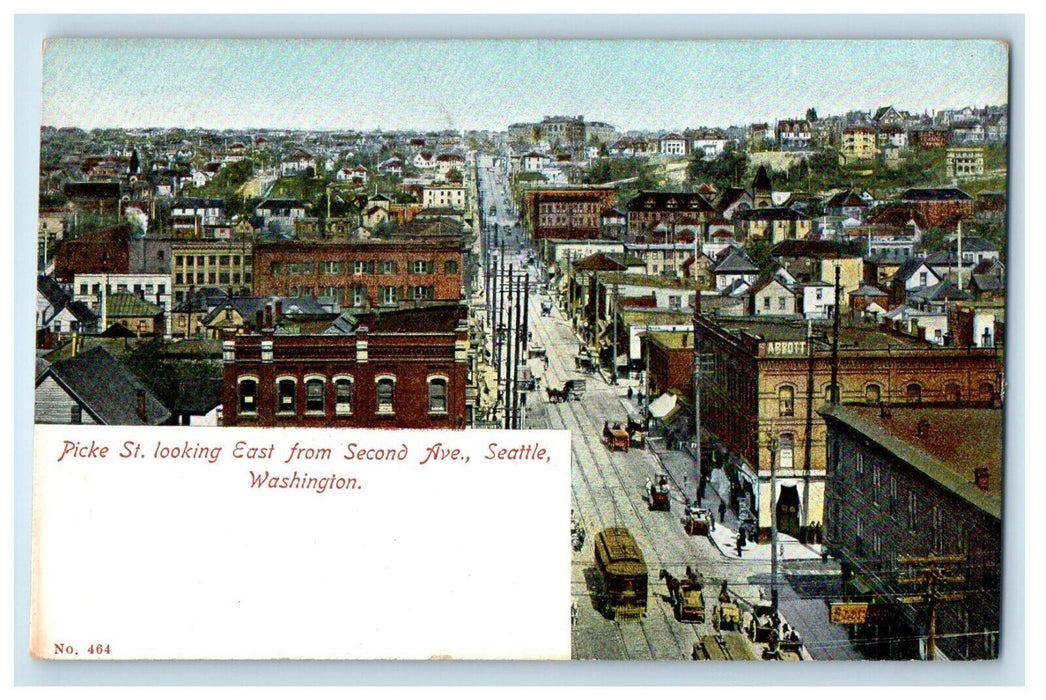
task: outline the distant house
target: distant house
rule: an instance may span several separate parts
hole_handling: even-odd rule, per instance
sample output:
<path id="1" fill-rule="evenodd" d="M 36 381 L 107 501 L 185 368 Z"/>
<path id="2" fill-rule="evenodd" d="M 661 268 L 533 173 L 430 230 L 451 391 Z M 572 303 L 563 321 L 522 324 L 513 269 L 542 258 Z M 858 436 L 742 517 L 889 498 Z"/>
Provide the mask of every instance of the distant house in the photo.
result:
<path id="1" fill-rule="evenodd" d="M 397 176 L 402 176 L 403 170 L 403 162 L 398 158 L 394 157 L 386 160 L 378 164 L 376 168 L 379 172 L 389 175 Z"/>
<path id="2" fill-rule="evenodd" d="M 125 291 L 119 291 L 108 296 L 103 311 L 108 326 L 119 324 L 137 336 L 162 336 L 165 331 L 164 309 L 158 305 L 148 301 L 133 293 Z M 102 332 L 108 329 L 103 327 Z"/>
<path id="3" fill-rule="evenodd" d="M 733 248 L 725 255 L 723 260 L 716 265 L 712 272 L 715 278 L 716 289 L 724 290 L 730 287 L 736 282 L 741 281 L 751 285 L 759 275 L 759 269 L 751 259 L 740 248 Z"/>
<path id="4" fill-rule="evenodd" d="M 178 425 L 198 426 L 221 426 L 222 420 L 223 380 L 218 379 L 194 378 L 182 380 L 179 385 L 178 396 L 172 408 L 175 420 Z"/>
<path id="5" fill-rule="evenodd" d="M 685 138 L 677 133 L 670 133 L 659 138 L 659 152 L 663 155 L 685 155 L 687 152 L 687 142 Z"/>
<path id="6" fill-rule="evenodd" d="M 307 173 L 311 170 L 314 174 L 316 169 L 316 160 L 312 155 L 305 151 L 299 149 L 286 159 L 280 165 L 280 174 L 284 177 Z"/>
<path id="7" fill-rule="evenodd" d="M 809 120 L 800 120 L 784 119 L 777 122 L 776 134 L 779 145 L 782 150 L 800 150 L 808 147 L 812 139 L 812 129 Z"/>
<path id="8" fill-rule="evenodd" d="M 37 376 L 35 384 L 35 422 L 42 424 L 155 425 L 166 424 L 171 418 L 171 413 L 153 393 L 122 363 L 100 345 L 87 351 L 53 363 Z"/>
<path id="9" fill-rule="evenodd" d="M 756 316 L 794 316 L 796 312 L 796 292 L 791 288 L 771 269 L 763 273 L 753 284 L 750 291 L 749 313 Z"/>

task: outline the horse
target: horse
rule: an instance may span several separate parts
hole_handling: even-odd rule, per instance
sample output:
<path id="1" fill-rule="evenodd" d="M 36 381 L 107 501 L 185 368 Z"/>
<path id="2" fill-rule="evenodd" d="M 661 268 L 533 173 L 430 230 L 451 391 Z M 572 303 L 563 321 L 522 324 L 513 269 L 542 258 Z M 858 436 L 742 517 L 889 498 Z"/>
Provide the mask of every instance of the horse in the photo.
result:
<path id="1" fill-rule="evenodd" d="M 554 388 L 550 386 L 546 386 L 546 391 L 549 403 L 558 403 L 564 401 L 566 395 L 563 390 Z"/>
<path id="2" fill-rule="evenodd" d="M 678 579 L 677 579 L 665 569 L 661 569 L 659 575 L 659 579 L 665 580 L 667 589 L 668 589 L 670 602 L 674 605 L 676 602 L 679 592 L 680 584 Z"/>

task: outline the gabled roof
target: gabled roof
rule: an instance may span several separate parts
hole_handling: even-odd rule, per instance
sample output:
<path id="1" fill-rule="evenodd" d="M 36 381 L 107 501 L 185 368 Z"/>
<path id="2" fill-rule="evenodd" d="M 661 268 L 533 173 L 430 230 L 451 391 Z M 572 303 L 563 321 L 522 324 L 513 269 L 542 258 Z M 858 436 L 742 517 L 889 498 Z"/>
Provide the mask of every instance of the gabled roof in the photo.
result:
<path id="1" fill-rule="evenodd" d="M 851 207 L 868 207 L 867 203 L 851 189 L 847 189 L 837 193 L 830 197 L 826 203 L 826 207 L 834 208 Z"/>
<path id="2" fill-rule="evenodd" d="M 924 259 L 920 258 L 912 258 L 903 263 L 894 274 L 893 279 L 904 281 L 908 279 L 921 267 L 925 265 L 928 269 L 936 275 L 937 273 L 928 265 Z"/>
<path id="3" fill-rule="evenodd" d="M 181 380 L 179 384 L 178 396 L 172 409 L 173 413 L 185 413 L 195 415 L 204 415 L 223 403 L 223 379 L 189 378 Z"/>
<path id="4" fill-rule="evenodd" d="M 926 302 L 950 300 L 968 300 L 972 297 L 965 291 L 960 289 L 950 280 L 946 279 L 934 285 L 912 292 L 909 296 Z"/>
<path id="5" fill-rule="evenodd" d="M 604 253 L 596 253 L 586 257 L 579 261 L 573 264 L 573 269 L 581 271 L 604 271 L 621 272 L 627 270 L 627 266 L 623 263 L 610 257 Z"/>
<path id="6" fill-rule="evenodd" d="M 123 291 L 110 294 L 107 299 L 106 310 L 108 317 L 133 317 L 156 316 L 164 310 L 159 305 L 149 302 L 130 292 Z"/>
<path id="7" fill-rule="evenodd" d="M 758 169 L 754 177 L 752 185 L 753 190 L 771 190 L 771 182 L 765 166 L 761 164 Z"/>
<path id="8" fill-rule="evenodd" d="M 868 217 L 868 223 L 873 224 L 889 225 L 903 228 L 912 220 L 921 231 L 930 228 L 925 216 L 917 207 L 907 204 L 891 203 Z"/>
<path id="9" fill-rule="evenodd" d="M 86 352 L 55 362 L 36 378 L 37 387 L 47 376 L 51 377 L 99 423 L 110 425 L 158 425 L 166 422 L 171 416 L 170 412 L 149 389 L 134 376 L 127 367 L 101 346 L 97 346 Z M 145 420 L 141 419 L 137 412 L 139 390 L 145 395 Z"/>
<path id="10" fill-rule="evenodd" d="M 770 251 L 770 256 L 775 258 L 782 257 L 838 257 L 842 255 L 839 244 L 835 241 L 821 240 L 787 239 L 776 244 Z"/>
<path id="11" fill-rule="evenodd" d="M 975 286 L 979 291 L 1005 291 L 1005 279 L 997 275 L 979 274 L 972 274 L 971 286 Z"/>
<path id="12" fill-rule="evenodd" d="M 809 221 L 810 217 L 793 209 L 785 207 L 767 207 L 735 212 L 733 217 L 734 221 Z"/>
<path id="13" fill-rule="evenodd" d="M 851 298 L 856 297 L 862 298 L 884 297 L 888 296 L 885 292 L 867 283 L 862 283 L 859 288 L 849 293 Z"/>
<path id="14" fill-rule="evenodd" d="M 713 270 L 714 274 L 757 274 L 760 270 L 751 259 L 747 256 L 743 250 L 734 248 L 730 254 L 720 263 Z"/>
<path id="15" fill-rule="evenodd" d="M 646 210 L 661 211 L 678 211 L 711 212 L 715 211 L 711 204 L 699 194 L 695 192 L 668 192 L 647 191 L 639 193 L 628 202 L 627 207 L 628 211 L 642 211 Z"/>
<path id="16" fill-rule="evenodd" d="M 910 188 L 901 195 L 901 201 L 972 201 L 973 197 L 958 188 Z"/>

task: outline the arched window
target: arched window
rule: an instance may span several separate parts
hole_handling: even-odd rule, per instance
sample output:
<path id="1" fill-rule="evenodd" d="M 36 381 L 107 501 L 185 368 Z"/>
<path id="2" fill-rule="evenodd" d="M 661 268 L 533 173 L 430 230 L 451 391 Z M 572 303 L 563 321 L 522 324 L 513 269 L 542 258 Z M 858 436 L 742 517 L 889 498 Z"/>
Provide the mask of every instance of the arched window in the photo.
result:
<path id="1" fill-rule="evenodd" d="M 306 413 L 317 413 L 321 414 L 325 412 L 325 406 L 324 395 L 325 383 L 323 378 L 319 377 L 308 377 L 305 382 L 306 408 Z"/>
<path id="2" fill-rule="evenodd" d="M 912 383 L 906 386 L 906 398 L 908 403 L 916 404 L 921 403 L 921 386 L 916 383 Z"/>
<path id="3" fill-rule="evenodd" d="M 295 399 L 296 381 L 292 378 L 282 378 L 277 381 L 277 405 L 276 409 L 278 413 L 294 413 L 296 409 Z"/>
<path id="4" fill-rule="evenodd" d="M 238 414 L 257 414 L 257 409 L 258 383 L 256 378 L 249 377 L 239 379 L 238 394 Z"/>
<path id="5" fill-rule="evenodd" d="M 881 399 L 881 387 L 876 384 L 870 384 L 866 386 L 865 393 L 865 399 L 867 403 L 874 404 L 880 403 Z"/>
<path id="6" fill-rule="evenodd" d="M 982 401 L 989 403 L 993 401 L 995 397 L 995 388 L 993 384 L 989 382 L 984 382 L 979 385 L 978 390 Z"/>
<path id="7" fill-rule="evenodd" d="M 779 416 L 794 416 L 794 388 L 790 386 L 784 386 L 779 388 Z"/>
<path id="8" fill-rule="evenodd" d="M 433 377 L 429 379 L 428 388 L 429 412 L 435 414 L 445 414 L 448 410 L 448 383 L 446 378 L 442 377 Z"/>
<path id="9" fill-rule="evenodd" d="M 376 412 L 380 414 L 389 414 L 394 413 L 395 377 L 390 375 L 384 375 L 376 378 L 377 389 L 376 393 L 377 401 Z"/>
<path id="10" fill-rule="evenodd" d="M 945 385 L 945 401 L 950 404 L 956 404 L 960 402 L 961 390 L 960 386 L 956 383 L 949 383 Z"/>
<path id="11" fill-rule="evenodd" d="M 336 415 L 351 415 L 353 408 L 353 381 L 351 377 L 337 377 L 334 382 L 335 386 L 335 399 L 336 397 L 335 412 Z"/>

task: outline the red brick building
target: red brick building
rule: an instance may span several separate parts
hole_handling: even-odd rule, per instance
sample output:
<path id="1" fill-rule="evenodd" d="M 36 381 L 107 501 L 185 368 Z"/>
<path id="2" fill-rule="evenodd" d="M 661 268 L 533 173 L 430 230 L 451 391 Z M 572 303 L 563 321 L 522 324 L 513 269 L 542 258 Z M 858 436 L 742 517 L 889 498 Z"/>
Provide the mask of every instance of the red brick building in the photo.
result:
<path id="1" fill-rule="evenodd" d="M 125 224 L 102 229 L 73 238 L 66 238 L 60 241 L 55 251 L 55 262 L 54 275 L 59 281 L 71 283 L 77 273 L 99 273 L 122 274 L 129 272 L 129 244 L 130 230 Z"/>
<path id="2" fill-rule="evenodd" d="M 534 239 L 562 239 L 567 240 L 601 238 L 601 220 L 603 212 L 613 207 L 616 199 L 616 191 L 611 188 L 587 188 L 580 189 L 528 190 L 525 195 L 523 218 L 526 226 L 532 230 Z"/>
<path id="3" fill-rule="evenodd" d="M 947 130 L 941 129 L 917 129 L 909 132 L 909 137 L 912 147 L 919 149 L 924 149 L 943 148 L 947 146 L 949 141 L 949 135 Z"/>
<path id="4" fill-rule="evenodd" d="M 971 219 L 974 214 L 974 198 L 965 192 L 957 188 L 912 188 L 905 191 L 901 196 L 902 203 L 912 205 L 922 213 L 929 227 L 939 226 L 943 224 L 954 225 L 956 218 Z"/>
<path id="5" fill-rule="evenodd" d="M 468 350 L 467 309 L 457 303 L 423 308 L 365 312 L 355 315 L 343 314 L 326 333 L 306 335 L 275 334 L 270 326 L 244 334 L 223 337 L 223 424 L 232 426 L 327 427 L 443 429 L 464 429 L 472 408 L 466 405 Z M 265 317 L 271 325 L 271 310 Z"/>
<path id="6" fill-rule="evenodd" d="M 683 396 L 692 397 L 693 391 L 693 334 L 688 332 L 651 331 L 643 335 L 643 351 L 648 374 L 648 391 L 652 400 L 666 392 L 674 391 Z"/>
<path id="7" fill-rule="evenodd" d="M 760 536 L 770 533 L 770 474 L 772 452 L 780 489 L 788 491 L 777 495 L 792 508 L 778 520 L 783 531 L 796 534 L 810 522 L 822 521 L 825 468 L 825 424 L 814 413 L 830 398 L 831 368 L 831 324 L 815 324 L 810 338 L 805 323 L 741 318 L 698 318 L 698 342 L 707 369 L 702 378 L 701 412 L 704 441 L 722 457 L 721 463 L 736 485 L 735 498 L 746 493 L 757 516 Z M 840 400 L 845 403 L 992 407 L 999 402 L 1003 356 L 1001 348 L 941 347 L 867 326 L 843 326 L 840 330 L 838 376 Z M 674 379 L 652 362 L 648 369 L 650 386 L 668 387 Z M 675 366 L 693 362 L 693 349 L 681 347 L 669 351 L 681 356 Z M 693 389 L 685 391 L 692 402 Z"/>
<path id="8" fill-rule="evenodd" d="M 328 297 L 336 299 L 341 306 L 361 308 L 398 305 L 410 301 L 459 301 L 461 297 L 464 249 L 461 238 L 439 238 L 432 240 L 404 239 L 400 240 L 306 241 L 259 243 L 255 245 L 254 267 L 256 296 L 307 297 Z"/>

